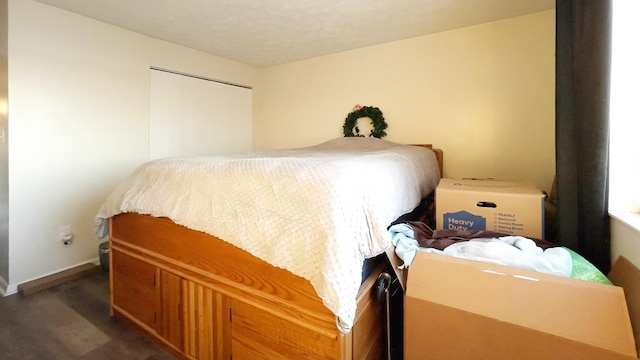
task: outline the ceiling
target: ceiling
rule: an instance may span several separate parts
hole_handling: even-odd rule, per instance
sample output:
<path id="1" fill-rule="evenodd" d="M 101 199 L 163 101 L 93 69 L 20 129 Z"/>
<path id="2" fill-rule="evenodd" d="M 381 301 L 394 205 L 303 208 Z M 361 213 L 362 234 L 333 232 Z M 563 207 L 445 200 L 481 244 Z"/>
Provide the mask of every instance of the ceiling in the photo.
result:
<path id="1" fill-rule="evenodd" d="M 428 34 L 551 9 L 555 8 L 555 0 L 307 0 L 36 0 L 42 3 L 77 13 L 110 24 L 173 43 L 181 45 L 256 67 L 265 67 Z"/>

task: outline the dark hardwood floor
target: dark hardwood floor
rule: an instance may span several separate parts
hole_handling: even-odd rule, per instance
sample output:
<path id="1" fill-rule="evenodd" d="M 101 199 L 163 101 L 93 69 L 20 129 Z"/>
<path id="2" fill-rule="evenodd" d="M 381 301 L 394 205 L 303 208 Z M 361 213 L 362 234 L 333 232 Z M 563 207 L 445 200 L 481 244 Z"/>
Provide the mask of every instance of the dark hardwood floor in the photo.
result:
<path id="1" fill-rule="evenodd" d="M 176 359 L 124 324 L 109 316 L 109 283 L 108 274 L 101 271 L 31 295 L 23 297 L 18 294 L 0 298 L 0 359 L 6 360 L 53 359 L 67 360 L 74 359 L 163 360 Z"/>

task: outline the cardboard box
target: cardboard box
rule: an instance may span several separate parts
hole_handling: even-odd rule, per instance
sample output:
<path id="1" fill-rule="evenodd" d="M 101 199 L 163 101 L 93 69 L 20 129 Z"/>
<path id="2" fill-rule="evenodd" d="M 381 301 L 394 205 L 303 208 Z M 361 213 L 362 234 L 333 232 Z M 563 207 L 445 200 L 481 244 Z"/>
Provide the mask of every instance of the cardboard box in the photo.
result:
<path id="1" fill-rule="evenodd" d="M 637 359 L 635 342 L 623 289 L 617 286 L 584 281 L 487 263 L 422 252 L 418 252 L 409 270 L 405 299 L 404 351 L 406 360 L 419 359 L 556 359 L 597 360 Z"/>
<path id="2" fill-rule="evenodd" d="M 544 239 L 544 226 L 545 195 L 533 186 L 521 183 L 489 180 L 465 180 L 441 179 L 435 193 L 436 207 L 436 229 L 474 230 L 486 230 L 527 237 L 535 239 Z"/>
<path id="3" fill-rule="evenodd" d="M 640 270 L 622 255 L 615 262 L 607 276 L 612 283 L 623 288 L 629 312 L 631 323 L 635 337 L 636 345 L 636 349 L 639 355 L 640 353 Z"/>

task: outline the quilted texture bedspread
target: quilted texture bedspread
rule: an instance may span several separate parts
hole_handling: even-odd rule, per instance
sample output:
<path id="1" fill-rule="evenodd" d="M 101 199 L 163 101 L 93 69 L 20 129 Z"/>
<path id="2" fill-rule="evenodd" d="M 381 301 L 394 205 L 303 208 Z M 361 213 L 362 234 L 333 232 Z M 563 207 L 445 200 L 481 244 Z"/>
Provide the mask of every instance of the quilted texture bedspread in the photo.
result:
<path id="1" fill-rule="evenodd" d="M 338 138 L 318 145 L 304 148 L 219 156 L 160 159 L 143 164 L 109 195 L 96 216 L 96 231 L 100 238 L 106 236 L 109 218 L 119 213 L 130 212 L 168 218 L 178 224 L 213 235 L 230 243 L 273 265 L 287 270 L 310 281 L 325 305 L 336 314 L 338 327 L 345 333 L 353 326 L 356 310 L 356 302 L 364 259 L 378 255 L 392 244 L 387 228 L 393 220 L 416 207 L 422 198 L 435 189 L 440 178 L 435 155 L 426 148 L 398 144 L 374 138 Z"/>

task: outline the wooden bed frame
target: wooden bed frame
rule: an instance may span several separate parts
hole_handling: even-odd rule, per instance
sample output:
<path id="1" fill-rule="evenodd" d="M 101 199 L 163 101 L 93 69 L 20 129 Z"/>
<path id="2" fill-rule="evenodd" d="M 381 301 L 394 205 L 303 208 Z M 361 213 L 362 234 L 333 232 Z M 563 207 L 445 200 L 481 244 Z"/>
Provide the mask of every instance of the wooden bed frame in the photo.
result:
<path id="1" fill-rule="evenodd" d="M 384 269 L 385 264 L 379 265 L 364 281 L 358 294 L 356 319 L 352 330 L 345 335 L 337 329 L 335 315 L 325 307 L 308 281 L 285 270 L 275 267 L 216 237 L 175 224 L 172 220 L 125 212 L 110 219 L 110 261 L 111 315 L 127 322 L 155 340 L 176 356 L 183 359 L 354 359 L 361 360 L 386 358 L 385 311 L 383 304 L 377 301 L 374 289 L 379 275 Z M 442 151 L 436 150 L 440 171 L 442 175 Z"/>

